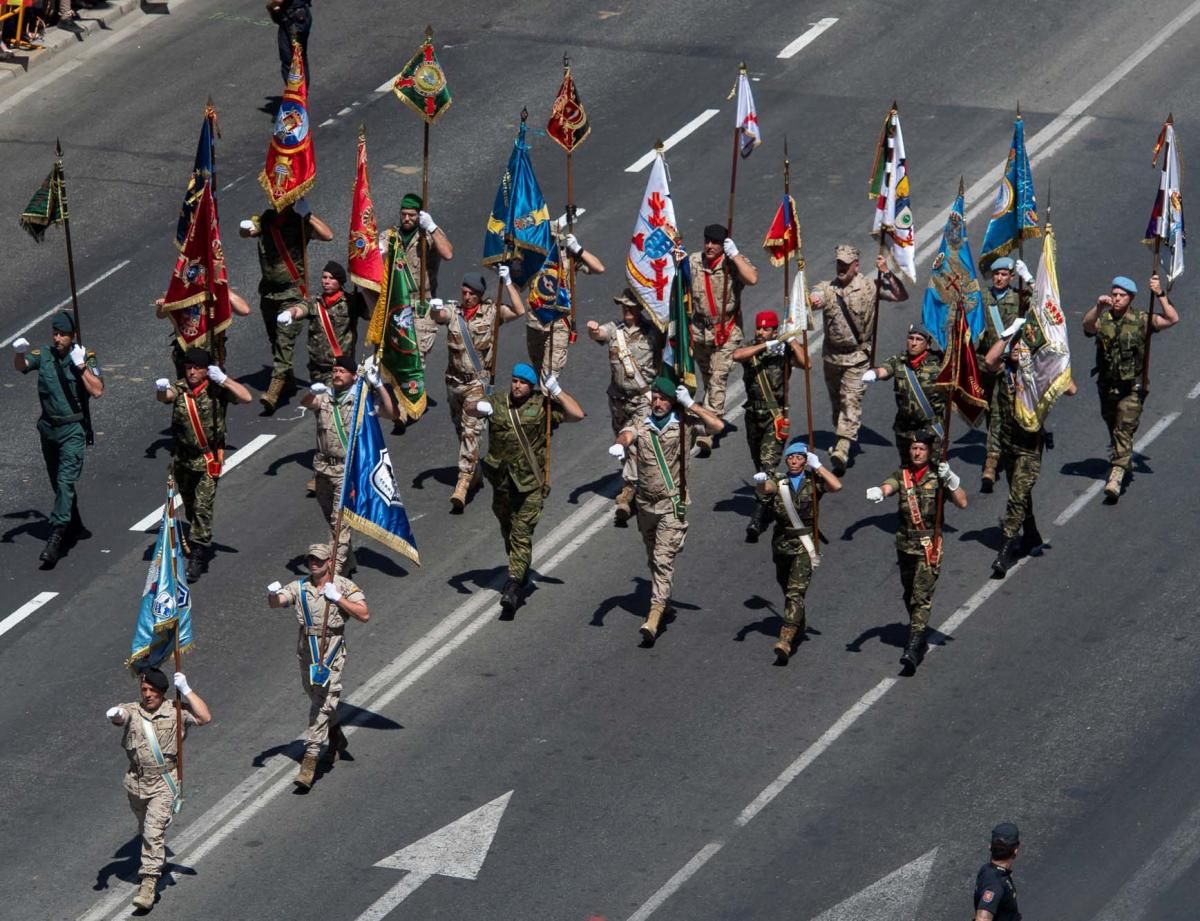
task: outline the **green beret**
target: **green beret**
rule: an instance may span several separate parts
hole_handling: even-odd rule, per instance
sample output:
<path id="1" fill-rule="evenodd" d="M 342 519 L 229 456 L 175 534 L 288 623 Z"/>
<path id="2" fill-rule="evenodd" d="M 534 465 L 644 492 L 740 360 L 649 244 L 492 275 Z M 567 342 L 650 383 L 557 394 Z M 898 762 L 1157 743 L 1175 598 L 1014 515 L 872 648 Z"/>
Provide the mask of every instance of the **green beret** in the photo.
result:
<path id="1" fill-rule="evenodd" d="M 669 377 L 664 375 L 658 377 L 653 381 L 652 388 L 653 391 L 662 395 L 673 401 L 676 399 L 676 383 Z"/>
<path id="2" fill-rule="evenodd" d="M 74 319 L 72 314 L 64 311 L 56 314 L 52 321 L 52 329 L 56 331 L 68 333 L 74 333 L 76 328 Z"/>
<path id="3" fill-rule="evenodd" d="M 402 198 L 400 206 L 402 210 L 414 209 L 419 210 L 423 208 L 423 201 L 421 197 L 414 193 L 407 193 Z"/>

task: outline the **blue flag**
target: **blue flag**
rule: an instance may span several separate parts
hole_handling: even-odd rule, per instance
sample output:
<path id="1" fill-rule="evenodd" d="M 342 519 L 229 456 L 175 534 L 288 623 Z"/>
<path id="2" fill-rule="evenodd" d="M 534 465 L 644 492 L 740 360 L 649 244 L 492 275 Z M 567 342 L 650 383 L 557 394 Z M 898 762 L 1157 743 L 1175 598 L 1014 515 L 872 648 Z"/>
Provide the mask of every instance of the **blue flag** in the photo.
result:
<path id="1" fill-rule="evenodd" d="M 169 488 L 153 559 L 150 565 L 137 621 L 126 666 L 138 671 L 158 667 L 178 649 L 182 654 L 192 646 L 190 596 L 181 549 L 180 526 L 174 515 L 175 490 L 173 484 Z"/>
<path id="2" fill-rule="evenodd" d="M 1033 178 L 1025 146 L 1023 121 L 1019 114 L 1015 121 L 1013 139 L 1004 173 L 997 191 L 993 211 L 982 242 L 980 261 L 986 268 L 995 259 L 1005 255 L 1018 247 L 1020 240 L 1041 236 Z"/>
<path id="3" fill-rule="evenodd" d="M 528 306 L 543 324 L 549 324 L 559 317 L 569 316 L 571 309 L 571 297 L 566 267 L 562 263 L 557 242 L 552 242 L 550 251 L 540 269 L 531 282 L 528 295 Z"/>
<path id="4" fill-rule="evenodd" d="M 361 376 L 356 384 L 351 433 L 345 466 L 341 508 L 345 523 L 356 530 L 390 547 L 420 565 L 419 553 L 396 482 L 391 461 L 365 380 Z"/>
<path id="5" fill-rule="evenodd" d="M 958 303 L 962 301 L 972 342 L 977 340 L 984 327 L 983 298 L 964 223 L 964 193 L 960 179 L 960 188 L 944 228 L 939 249 L 930 272 L 930 279 L 924 297 L 922 317 L 923 325 L 932 332 L 944 354 L 952 336 L 954 318 Z"/>
<path id="6" fill-rule="evenodd" d="M 193 216 L 198 206 L 206 186 L 210 186 L 213 200 L 215 223 L 217 191 L 215 180 L 215 135 L 217 134 L 215 109 L 210 103 L 206 109 L 196 153 L 194 166 L 180 211 L 177 227 L 176 246 L 181 250 L 185 247 Z"/>
<path id="7" fill-rule="evenodd" d="M 552 231 L 548 209 L 534 173 L 526 141 L 526 123 L 522 121 L 505 171 L 501 178 L 485 233 L 482 262 L 485 266 L 511 262 L 514 282 L 521 286 L 533 279 L 546 259 L 552 244 Z"/>

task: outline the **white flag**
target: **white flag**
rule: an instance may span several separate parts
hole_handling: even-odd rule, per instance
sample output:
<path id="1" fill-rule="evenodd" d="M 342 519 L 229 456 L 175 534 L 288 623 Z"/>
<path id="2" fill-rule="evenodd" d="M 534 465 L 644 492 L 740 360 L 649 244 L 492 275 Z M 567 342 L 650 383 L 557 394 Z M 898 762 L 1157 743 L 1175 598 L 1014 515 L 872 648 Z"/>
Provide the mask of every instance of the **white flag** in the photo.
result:
<path id="1" fill-rule="evenodd" d="M 1162 263 L 1170 282 L 1184 273 L 1185 236 L 1181 189 L 1181 171 L 1175 132 L 1173 123 L 1168 122 L 1164 125 L 1155 154 L 1155 163 L 1160 150 L 1164 156 L 1160 178 L 1160 187 L 1146 235 L 1148 244 L 1160 239 Z"/>
<path id="2" fill-rule="evenodd" d="M 744 70 L 739 73 L 737 84 L 737 100 L 736 127 L 740 133 L 740 153 L 743 158 L 747 158 L 761 142 L 761 137 L 754 100 L 747 75 Z"/>
<path id="3" fill-rule="evenodd" d="M 660 151 L 655 156 L 633 231 L 626 263 L 626 276 L 631 288 L 660 330 L 666 330 L 669 320 L 671 286 L 677 270 L 673 250 L 679 238 L 673 204 L 670 194 L 665 161 Z"/>
<path id="4" fill-rule="evenodd" d="M 893 110 L 889 116 L 890 124 L 885 131 L 886 145 L 881 165 L 883 171 L 877 182 L 878 190 L 872 232 L 876 236 L 886 234 L 890 247 L 890 253 L 895 266 L 911 281 L 916 281 L 915 256 L 915 229 L 910 201 L 905 149 L 898 114 Z"/>

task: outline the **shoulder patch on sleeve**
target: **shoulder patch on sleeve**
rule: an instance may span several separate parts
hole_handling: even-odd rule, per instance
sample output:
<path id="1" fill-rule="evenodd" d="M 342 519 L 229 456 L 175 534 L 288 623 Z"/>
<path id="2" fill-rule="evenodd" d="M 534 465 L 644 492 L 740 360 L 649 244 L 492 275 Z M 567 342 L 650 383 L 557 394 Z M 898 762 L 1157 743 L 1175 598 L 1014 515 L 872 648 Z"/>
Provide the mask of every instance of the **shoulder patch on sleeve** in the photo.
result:
<path id="1" fill-rule="evenodd" d="M 995 896 L 994 891 L 990 889 L 986 889 L 983 893 L 981 897 L 981 901 L 986 904 L 990 903 L 994 900 Z"/>

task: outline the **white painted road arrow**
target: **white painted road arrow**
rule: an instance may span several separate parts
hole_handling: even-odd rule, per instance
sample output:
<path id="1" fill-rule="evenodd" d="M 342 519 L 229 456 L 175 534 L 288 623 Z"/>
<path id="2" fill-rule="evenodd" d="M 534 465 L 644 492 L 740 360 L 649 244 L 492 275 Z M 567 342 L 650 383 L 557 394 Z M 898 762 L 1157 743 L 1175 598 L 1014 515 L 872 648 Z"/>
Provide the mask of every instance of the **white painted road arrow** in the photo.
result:
<path id="1" fill-rule="evenodd" d="M 472 880 L 476 879 L 489 851 L 499 824 L 513 791 L 512 790 L 375 864 L 380 867 L 407 871 L 407 875 L 358 917 L 357 921 L 380 921 L 413 892 L 434 875 Z"/>
<path id="2" fill-rule="evenodd" d="M 934 849 L 907 864 L 846 900 L 824 912 L 813 921 L 914 921 L 938 850 Z"/>

